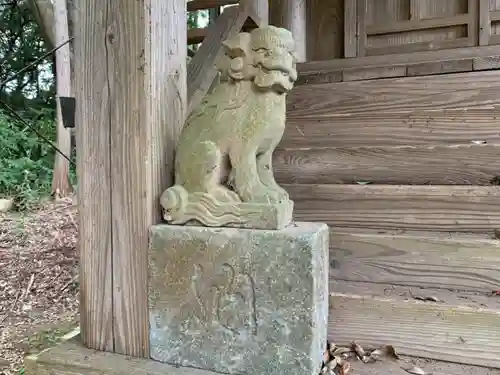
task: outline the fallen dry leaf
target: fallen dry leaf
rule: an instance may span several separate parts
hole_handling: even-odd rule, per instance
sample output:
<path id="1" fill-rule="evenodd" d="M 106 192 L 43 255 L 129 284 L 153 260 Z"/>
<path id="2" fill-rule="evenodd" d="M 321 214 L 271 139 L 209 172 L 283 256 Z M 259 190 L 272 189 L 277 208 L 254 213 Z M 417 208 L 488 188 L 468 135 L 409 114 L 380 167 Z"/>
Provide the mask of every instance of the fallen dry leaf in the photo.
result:
<path id="1" fill-rule="evenodd" d="M 321 368 L 320 374 L 325 375 L 338 375 L 347 374 L 351 369 L 351 365 L 348 361 L 349 359 L 354 358 L 360 360 L 366 364 L 372 363 L 381 360 L 389 360 L 396 361 L 400 359 L 393 346 L 391 345 L 382 345 L 381 347 L 373 349 L 365 349 L 355 341 L 352 341 L 348 347 L 338 347 L 334 344 L 328 341 L 324 355 L 324 359 Z"/>
<path id="2" fill-rule="evenodd" d="M 78 285 L 61 290 L 74 276 L 74 268 L 78 266 L 78 257 L 76 252 L 77 228 L 75 224 L 76 208 L 70 199 L 48 203 L 35 212 L 20 213 L 12 211 L 8 213 L 0 213 L 0 297 L 0 374 L 5 375 L 20 374 L 24 355 L 33 348 L 31 342 L 24 342 L 27 338 L 32 339 L 41 327 L 57 327 L 67 321 L 74 321 L 78 316 Z"/>
<path id="3" fill-rule="evenodd" d="M 399 357 L 396 352 L 393 346 L 391 345 L 383 345 L 383 346 L 379 348 L 374 350 L 370 353 L 370 357 L 377 359 L 375 360 L 382 359 L 399 360 Z"/>
<path id="4" fill-rule="evenodd" d="M 366 358 L 366 353 L 364 349 L 358 344 L 354 341 L 351 344 L 351 348 L 356 354 L 360 360 L 364 361 Z"/>
<path id="5" fill-rule="evenodd" d="M 431 375 L 431 373 L 428 373 L 419 367 L 415 366 L 412 366 L 412 367 L 405 368 L 407 367 L 403 367 L 401 368 L 410 374 L 415 375 Z"/>
<path id="6" fill-rule="evenodd" d="M 340 368 L 339 375 L 347 375 L 348 373 L 351 369 L 351 365 L 347 362 L 346 361 L 339 366 L 341 366 Z"/>

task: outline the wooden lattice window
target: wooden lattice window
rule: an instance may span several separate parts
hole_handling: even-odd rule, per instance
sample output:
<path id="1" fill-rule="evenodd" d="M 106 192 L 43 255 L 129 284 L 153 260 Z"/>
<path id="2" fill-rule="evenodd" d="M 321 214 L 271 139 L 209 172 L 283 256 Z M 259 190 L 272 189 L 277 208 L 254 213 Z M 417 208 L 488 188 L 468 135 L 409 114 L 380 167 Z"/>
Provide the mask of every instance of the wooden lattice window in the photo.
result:
<path id="1" fill-rule="evenodd" d="M 433 50 L 473 46 L 478 45 L 479 21 L 479 0 L 445 0 L 441 1 L 431 0 L 345 0 L 345 57 L 357 57 Z"/>

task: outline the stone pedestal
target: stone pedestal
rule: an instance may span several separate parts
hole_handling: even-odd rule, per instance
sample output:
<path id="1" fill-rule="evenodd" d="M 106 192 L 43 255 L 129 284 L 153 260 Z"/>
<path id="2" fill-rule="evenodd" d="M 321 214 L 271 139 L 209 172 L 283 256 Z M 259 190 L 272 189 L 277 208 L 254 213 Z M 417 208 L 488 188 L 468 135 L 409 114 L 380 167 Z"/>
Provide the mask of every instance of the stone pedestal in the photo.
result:
<path id="1" fill-rule="evenodd" d="M 149 259 L 150 282 L 149 295 L 151 357 L 155 360 L 175 365 L 191 367 L 232 374 L 264 375 L 316 375 L 319 371 L 326 342 L 328 307 L 328 228 L 325 224 L 311 223 L 297 223 L 279 231 L 263 230 L 157 225 L 152 228 Z"/>

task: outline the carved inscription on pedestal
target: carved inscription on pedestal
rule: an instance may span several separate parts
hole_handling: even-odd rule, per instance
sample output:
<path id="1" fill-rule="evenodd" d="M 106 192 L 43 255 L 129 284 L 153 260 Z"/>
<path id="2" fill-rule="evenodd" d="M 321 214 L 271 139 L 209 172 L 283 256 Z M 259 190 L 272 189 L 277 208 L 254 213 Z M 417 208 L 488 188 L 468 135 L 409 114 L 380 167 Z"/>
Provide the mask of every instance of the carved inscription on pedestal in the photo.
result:
<path id="1" fill-rule="evenodd" d="M 255 289 L 255 283 L 252 277 L 248 273 L 238 272 L 231 264 L 225 263 L 220 266 L 220 271 L 211 277 L 206 276 L 202 265 L 195 263 L 191 284 L 192 289 L 196 302 L 193 314 L 193 319 L 200 325 L 209 330 L 220 327 L 234 334 L 238 335 L 243 333 L 257 335 L 257 319 Z"/>

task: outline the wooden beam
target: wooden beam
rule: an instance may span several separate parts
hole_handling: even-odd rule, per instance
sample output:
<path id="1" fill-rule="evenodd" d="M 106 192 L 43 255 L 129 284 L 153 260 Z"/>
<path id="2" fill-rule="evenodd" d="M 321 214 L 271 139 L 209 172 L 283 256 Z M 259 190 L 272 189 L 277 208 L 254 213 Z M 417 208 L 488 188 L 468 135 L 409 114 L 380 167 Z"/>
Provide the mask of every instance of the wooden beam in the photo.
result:
<path id="1" fill-rule="evenodd" d="M 207 28 L 208 32 L 207 36 L 188 66 L 187 79 L 188 114 L 195 108 L 197 108 L 210 88 L 217 74 L 217 70 L 215 66 L 216 61 L 222 52 L 222 47 L 221 42 L 240 32 L 248 16 L 247 8 L 240 5 L 226 8 L 213 24 Z"/>
<path id="2" fill-rule="evenodd" d="M 291 31 L 295 40 L 296 46 L 296 55 L 298 62 L 303 62 L 307 61 L 306 50 L 307 52 L 307 28 L 306 19 L 307 15 L 306 8 L 306 0 L 273 0 L 271 4 L 272 6 L 272 11 L 270 15 L 270 23 L 276 26 L 285 28 Z"/>
<path id="3" fill-rule="evenodd" d="M 287 124 L 284 135 L 279 147 L 284 148 L 337 147 L 387 146 L 426 145 L 436 145 L 469 144 L 474 141 L 484 141 L 488 143 L 500 143 L 500 135 L 498 131 L 498 109 L 470 109 L 468 110 L 430 111 L 414 111 L 410 113 L 372 113 L 336 115 L 334 110 L 329 114 L 311 114 L 295 115 L 287 119 Z M 288 106 L 293 107 L 293 101 Z M 289 113 L 294 112 L 290 108 Z"/>
<path id="4" fill-rule="evenodd" d="M 75 115 L 76 127 L 78 190 L 80 277 L 80 313 L 81 337 L 85 346 L 96 350 L 113 352 L 114 348 L 113 329 L 113 297 L 111 212 L 110 208 L 111 196 L 111 151 L 109 143 L 111 132 L 109 117 L 111 101 L 106 100 L 109 94 L 107 64 L 105 50 L 106 29 L 107 25 L 106 14 L 107 7 L 105 2 L 95 0 L 89 1 L 86 7 L 76 7 L 75 16 L 75 38 L 74 42 L 75 62 L 75 71 L 81 73 L 75 75 L 75 94 L 77 102 Z"/>
<path id="5" fill-rule="evenodd" d="M 491 232 L 500 227 L 500 192 L 497 186 L 416 186 L 394 185 L 323 185 L 301 184 L 292 185 L 282 184 L 295 202 L 294 216 L 296 220 L 325 222 L 333 228 L 367 228 L 387 230 L 420 230 L 436 232 L 459 232 L 482 233 Z"/>
<path id="6" fill-rule="evenodd" d="M 187 30 L 187 43 L 188 45 L 197 44 L 203 42 L 208 33 L 208 28 L 194 28 Z"/>
<path id="7" fill-rule="evenodd" d="M 449 60 L 493 56 L 500 55 L 500 45 L 490 45 L 492 46 L 471 47 L 432 51 L 423 51 L 397 54 L 389 56 L 370 56 L 353 59 L 339 59 L 320 61 L 312 61 L 298 64 L 298 69 L 301 76 L 331 72 L 347 69 L 374 68 L 401 65 L 403 66 L 420 63 L 432 63 Z"/>
<path id="8" fill-rule="evenodd" d="M 479 44 L 479 0 L 467 0 L 467 12 L 469 19 L 467 23 L 467 36 L 472 46 L 480 45 Z"/>
<path id="9" fill-rule="evenodd" d="M 492 181 L 500 175 L 500 171 L 496 163 L 500 150 L 500 144 L 464 145 L 395 146 L 384 146 L 320 148 L 303 148 L 277 149 L 274 155 L 273 166 L 277 180 L 283 183 L 348 184 L 354 184 L 359 181 L 370 182 L 374 184 L 430 185 L 490 185 Z"/>
<path id="10" fill-rule="evenodd" d="M 269 0 L 240 0 L 240 4 L 244 7 L 248 7 L 250 13 L 256 16 L 259 22 L 256 22 L 259 27 L 269 24 Z"/>
<path id="11" fill-rule="evenodd" d="M 192 0 L 187 2 L 187 11 L 195 11 L 208 9 L 213 8 L 217 8 L 228 5 L 233 5 L 238 4 L 239 0 Z"/>
<path id="12" fill-rule="evenodd" d="M 78 27 L 81 36 L 75 39 L 83 78 L 80 82 L 78 101 L 78 121 L 82 123 L 79 142 L 80 177 L 83 182 L 83 193 L 79 200 L 83 208 L 80 212 L 81 222 L 82 287 L 83 313 L 86 317 L 81 329 L 84 340 L 91 347 L 139 357 L 149 357 L 149 328 L 147 290 L 147 256 L 149 227 L 161 219 L 159 197 L 163 190 L 172 183 L 174 147 L 184 121 L 186 108 L 186 22 L 180 22 L 179 15 L 186 13 L 186 0 L 146 0 L 142 2 L 104 2 L 95 0 L 81 8 Z M 105 310 L 99 304 L 106 304 Z"/>
<path id="13" fill-rule="evenodd" d="M 389 284 L 422 288 L 433 288 L 445 291 L 456 290 L 488 294 L 495 290 L 500 290 L 500 242 L 487 234 L 433 233 L 422 232 L 380 231 L 364 229 L 356 230 L 330 230 L 330 280 L 344 280 L 356 282 L 371 282 L 379 284 Z M 496 306 L 500 309 L 500 299 Z"/>
<path id="14" fill-rule="evenodd" d="M 344 57 L 344 0 L 307 0 L 307 59 L 311 61 L 326 60 Z M 317 43 L 320 39 L 321 43 Z M 274 4 L 271 1 L 270 5 Z"/>
<path id="15" fill-rule="evenodd" d="M 443 17 L 438 17 L 427 19 L 396 21 L 386 24 L 375 24 L 367 26 L 366 31 L 368 35 L 380 35 L 398 33 L 421 30 L 439 28 L 460 25 L 468 24 L 470 18 L 468 14 L 463 14 L 459 15 Z"/>
<path id="16" fill-rule="evenodd" d="M 457 299 L 456 303 L 421 301 L 414 299 L 410 296 L 400 296 L 401 288 L 388 286 L 383 295 L 376 295 L 372 288 L 358 288 L 357 293 L 348 293 L 351 283 L 341 283 L 331 282 L 330 287 L 330 307 L 328 337 L 339 346 L 347 345 L 354 340 L 361 345 L 367 347 L 377 347 L 384 344 L 394 346 L 399 354 L 472 365 L 500 368 L 500 350 L 497 339 L 500 335 L 500 311 L 471 301 Z M 432 296 L 434 292 L 413 290 L 416 295 Z M 438 371 L 434 373 L 444 374 L 449 372 Z M 490 303 L 494 304 L 494 296 Z"/>
<path id="17" fill-rule="evenodd" d="M 358 23 L 359 21 L 357 13 L 358 11 L 357 0 L 353 0 L 349 1 L 345 1 L 344 4 L 344 57 L 349 58 L 357 56 L 358 36 Z"/>
<path id="18" fill-rule="evenodd" d="M 67 374 L 76 375 L 93 375 L 97 374 L 116 375 L 166 375 L 214 375 L 214 372 L 185 367 L 178 367 L 150 360 L 132 358 L 88 349 L 82 346 L 77 336 L 40 353 L 27 356 L 24 361 L 26 374 L 49 375 L 63 375 Z M 365 364 L 360 361 L 354 361 L 351 366 L 353 375 L 409 375 L 401 366 L 405 365 L 411 368 L 413 363 L 425 370 L 426 374 L 445 375 L 453 374 L 498 375 L 495 370 L 482 367 L 463 366 L 458 364 L 438 362 L 427 359 L 422 359 L 400 356 L 401 360 L 396 362 L 386 361 Z"/>
<path id="19" fill-rule="evenodd" d="M 403 112 L 412 113 L 416 111 L 431 110 L 435 111 L 465 109 L 493 109 L 496 105 L 500 105 L 500 99 L 497 94 L 500 89 L 500 71 L 494 70 L 477 72 L 386 79 L 297 86 L 288 96 L 288 118 L 315 116 L 326 118 L 345 114 L 356 115 L 364 113 L 369 114 L 380 112 Z"/>
<path id="20" fill-rule="evenodd" d="M 491 28 L 491 17 L 492 15 L 490 11 L 490 0 L 479 0 L 479 45 L 484 46 L 490 44 Z"/>
<path id="21" fill-rule="evenodd" d="M 367 0 L 356 0 L 357 11 L 356 12 L 357 21 L 356 26 L 357 48 L 357 52 L 356 57 L 362 57 L 366 55 L 367 37 L 366 28 L 366 24 Z"/>
<path id="22" fill-rule="evenodd" d="M 434 50 L 439 51 L 446 49 L 451 49 L 465 47 L 472 47 L 476 44 L 468 37 L 458 37 L 460 38 L 431 42 L 418 42 L 406 44 L 389 45 L 381 47 L 366 47 L 364 56 L 375 56 L 379 55 L 387 57 L 387 55 L 404 54 L 418 52 L 430 51 Z"/>

